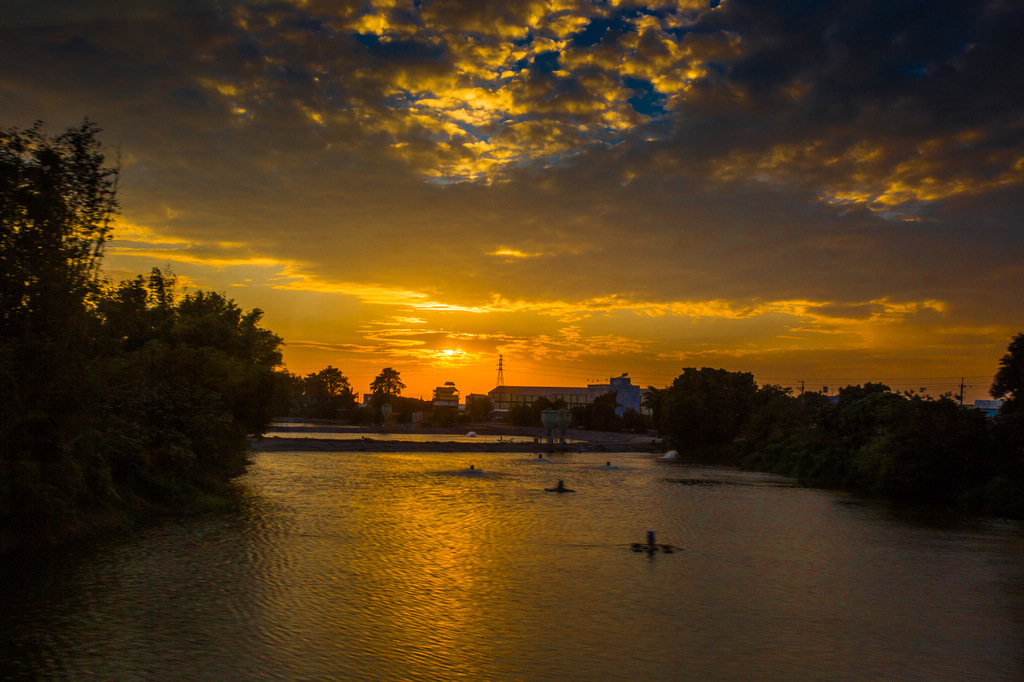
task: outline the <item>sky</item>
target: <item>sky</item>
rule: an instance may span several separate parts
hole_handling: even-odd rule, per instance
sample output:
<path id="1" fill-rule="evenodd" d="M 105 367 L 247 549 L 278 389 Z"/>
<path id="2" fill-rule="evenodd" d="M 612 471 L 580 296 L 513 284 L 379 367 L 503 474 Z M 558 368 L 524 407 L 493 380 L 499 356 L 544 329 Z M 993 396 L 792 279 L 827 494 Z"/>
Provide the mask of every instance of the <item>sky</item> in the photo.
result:
<path id="1" fill-rule="evenodd" d="M 399 370 L 409 396 L 429 398 L 433 388 L 453 380 L 464 396 L 494 388 L 501 356 L 505 385 L 583 386 L 627 373 L 636 385 L 666 386 L 688 366 L 753 372 L 758 383 L 819 390 L 872 380 L 936 395 L 967 384 L 967 399 L 983 398 L 1012 336 L 1024 329 L 1024 6 L 1011 0 L 761 1 L 410 0 L 235 2 L 224 0 L 0 0 L 0 127 L 27 128 L 40 119 L 52 135 L 87 118 L 98 125 L 111 162 L 120 164 L 120 213 L 105 258 L 106 274 L 116 281 L 159 267 L 174 272 L 183 288 L 222 291 L 243 307 L 263 309 L 265 326 L 283 337 L 286 367 L 297 375 L 337 366 L 361 394 L 384 366 Z"/>

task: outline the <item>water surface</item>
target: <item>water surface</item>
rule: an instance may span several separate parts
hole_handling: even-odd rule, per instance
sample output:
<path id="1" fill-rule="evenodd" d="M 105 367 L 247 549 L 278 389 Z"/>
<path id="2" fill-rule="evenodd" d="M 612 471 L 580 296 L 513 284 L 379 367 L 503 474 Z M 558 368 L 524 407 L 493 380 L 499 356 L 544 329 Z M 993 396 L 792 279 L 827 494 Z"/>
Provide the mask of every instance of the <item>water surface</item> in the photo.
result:
<path id="1" fill-rule="evenodd" d="M 901 514 L 845 495 L 796 487 L 785 479 L 633 454 L 570 454 L 543 460 L 520 454 L 259 452 L 241 482 L 245 499 L 240 512 L 165 524 L 134 537 L 93 547 L 62 563 L 18 571 L 4 591 L 3 677 L 30 679 L 172 679 L 587 680 L 591 679 L 1024 680 L 1024 534 L 1018 524 Z M 680 550 L 672 554 L 632 552 L 649 529 Z M 546 493 L 561 478 L 575 494 Z"/>

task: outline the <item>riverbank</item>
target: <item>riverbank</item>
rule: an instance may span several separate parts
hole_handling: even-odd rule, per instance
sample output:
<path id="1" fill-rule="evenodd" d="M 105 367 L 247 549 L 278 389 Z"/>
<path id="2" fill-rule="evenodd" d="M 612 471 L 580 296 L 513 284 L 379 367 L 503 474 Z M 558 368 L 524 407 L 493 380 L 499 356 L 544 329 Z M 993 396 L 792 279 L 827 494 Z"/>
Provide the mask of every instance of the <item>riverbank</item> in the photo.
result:
<path id="1" fill-rule="evenodd" d="M 463 425 L 457 429 L 431 428 L 410 424 L 390 425 L 385 433 L 379 430 L 327 421 L 281 421 L 274 423 L 268 432 L 272 435 L 251 439 L 251 452 L 311 451 L 354 452 L 468 452 L 503 453 L 592 452 L 664 452 L 666 445 L 654 436 L 624 433 L 572 430 L 567 436 L 568 443 L 548 445 L 544 429 L 533 427 L 518 427 L 501 424 L 479 423 Z M 329 434 L 347 434 L 347 438 L 315 437 L 316 433 Z M 485 438 L 472 440 L 471 433 Z M 421 440 L 416 439 L 417 435 L 430 436 Z M 452 436 L 451 442 L 443 438 L 447 435 Z M 402 439 L 388 438 L 400 434 Z M 296 437 L 282 434 L 293 434 L 303 434 Z"/>
<path id="2" fill-rule="evenodd" d="M 662 444 L 648 440 L 644 441 L 618 440 L 594 441 L 576 441 L 569 444 L 559 444 L 549 445 L 543 442 L 504 442 L 484 441 L 474 442 L 440 441 L 376 440 L 370 437 L 355 439 L 343 439 L 293 438 L 275 437 L 252 439 L 251 452 L 311 451 L 354 452 L 474 452 L 499 453 L 596 452 L 661 452 L 663 448 Z"/>

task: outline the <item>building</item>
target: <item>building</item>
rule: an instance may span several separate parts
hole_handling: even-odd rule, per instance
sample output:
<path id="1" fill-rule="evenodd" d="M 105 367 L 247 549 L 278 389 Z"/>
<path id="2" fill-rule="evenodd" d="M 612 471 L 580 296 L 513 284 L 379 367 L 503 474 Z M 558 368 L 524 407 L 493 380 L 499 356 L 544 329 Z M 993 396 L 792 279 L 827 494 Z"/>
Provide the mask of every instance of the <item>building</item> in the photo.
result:
<path id="1" fill-rule="evenodd" d="M 454 383 L 449 381 L 442 386 L 435 388 L 432 403 L 432 407 L 451 407 L 458 408 L 460 403 L 460 397 L 459 392 Z"/>
<path id="2" fill-rule="evenodd" d="M 616 399 L 619 405 L 616 411 L 620 416 L 626 411 L 631 409 L 639 413 L 641 409 L 641 390 L 639 386 L 632 385 L 627 373 L 623 373 L 622 376 L 610 378 L 608 384 L 595 384 L 587 386 L 592 400 L 604 394 L 611 392 L 616 392 Z"/>
<path id="3" fill-rule="evenodd" d="M 999 411 L 1003 404 L 1004 400 L 998 400 L 976 399 L 973 406 L 976 409 L 983 411 L 987 417 L 992 418 L 998 415 Z"/>
<path id="4" fill-rule="evenodd" d="M 562 401 L 570 408 L 587 405 L 602 395 L 611 392 L 617 392 L 617 401 L 620 406 L 617 411 L 620 415 L 628 409 L 640 411 L 641 393 L 640 387 L 632 385 L 627 373 L 611 378 L 608 384 L 593 384 L 583 387 L 498 386 L 488 393 L 495 411 L 503 413 L 515 405 L 531 405 L 537 400 L 542 397 L 552 402 Z"/>
<path id="5" fill-rule="evenodd" d="M 590 399 L 589 388 L 518 386 L 500 386 L 491 390 L 487 395 L 491 398 L 494 411 L 506 411 L 515 405 L 531 405 L 542 396 L 552 402 L 564 401 L 570 408 L 588 404 Z"/>

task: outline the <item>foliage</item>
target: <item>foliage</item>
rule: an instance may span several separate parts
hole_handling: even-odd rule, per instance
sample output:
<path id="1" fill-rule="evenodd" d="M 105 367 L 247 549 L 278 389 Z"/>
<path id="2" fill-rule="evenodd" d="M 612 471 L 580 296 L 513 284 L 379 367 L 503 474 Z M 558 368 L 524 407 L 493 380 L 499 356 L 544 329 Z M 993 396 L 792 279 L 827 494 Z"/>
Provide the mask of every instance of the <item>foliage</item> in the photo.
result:
<path id="1" fill-rule="evenodd" d="M 539 414 L 535 417 L 534 412 L 531 406 L 524 403 L 525 404 L 513 404 L 507 411 L 505 415 L 505 422 L 510 425 L 517 426 L 541 426 Z"/>
<path id="2" fill-rule="evenodd" d="M 493 407 L 492 400 L 488 397 L 472 396 L 467 398 L 467 411 L 471 422 L 483 422 L 489 420 Z"/>
<path id="3" fill-rule="evenodd" d="M 116 194 L 117 169 L 105 166 L 100 144 L 95 136 L 100 130 L 86 120 L 81 125 L 53 138 L 46 138 L 39 123 L 24 132 L 13 129 L 0 131 L 0 332 L 4 339 L 27 335 L 58 334 L 69 320 L 79 313 L 88 295 L 96 292 L 98 270 L 103 247 L 110 235 L 110 222 L 117 209 Z"/>
<path id="4" fill-rule="evenodd" d="M 337 419 L 351 415 L 355 407 L 355 394 L 347 377 L 338 369 L 329 365 L 318 372 L 309 374 L 300 382 L 301 394 L 298 398 L 299 406 L 299 416 L 326 419 Z"/>
<path id="5" fill-rule="evenodd" d="M 1002 468 L 1013 473 L 1009 478 L 1024 482 L 1024 333 L 1019 333 L 1011 340 L 1006 354 L 1002 357 L 990 391 L 993 398 L 1005 400 L 995 421 L 994 436 L 998 450 L 1002 455 Z M 1019 487 L 1024 491 L 1024 483 Z M 1024 507 L 1024 499 L 1019 504 Z"/>
<path id="6" fill-rule="evenodd" d="M 402 392 L 406 386 L 401 380 L 399 372 L 390 367 L 385 367 L 370 384 L 371 392 L 370 405 L 372 409 L 373 421 L 378 423 L 382 418 L 382 406 L 387 403 L 392 406 L 393 420 L 398 421 L 403 414 L 412 414 L 409 410 L 399 409 L 398 402 Z"/>
<path id="7" fill-rule="evenodd" d="M 650 427 L 650 420 L 644 415 L 631 408 L 627 408 L 620 417 L 621 430 L 632 433 L 646 433 Z"/>
<path id="8" fill-rule="evenodd" d="M 371 384 L 371 393 L 375 396 L 399 397 L 406 386 L 401 380 L 399 372 L 390 367 L 386 367 L 377 375 Z"/>
<path id="9" fill-rule="evenodd" d="M 622 427 L 622 420 L 615 411 L 619 405 L 617 401 L 617 392 L 613 391 L 599 396 L 584 406 L 578 406 L 573 409 L 573 422 L 576 427 L 596 431 L 619 432 Z"/>
<path id="10" fill-rule="evenodd" d="M 434 406 L 431 412 L 431 422 L 433 426 L 440 428 L 447 428 L 453 426 L 456 422 L 458 414 L 457 408 L 450 406 Z"/>
<path id="11" fill-rule="evenodd" d="M 390 421 L 401 424 L 410 423 L 416 413 L 429 413 L 432 408 L 431 402 L 417 398 L 405 397 L 393 397 L 384 399 L 384 396 L 371 397 L 369 403 L 357 409 L 353 416 L 353 421 L 358 424 L 369 425 L 382 423 L 381 405 L 386 402 L 392 406 Z"/>
<path id="12" fill-rule="evenodd" d="M 883 384 L 872 383 L 841 388 L 835 402 L 816 392 L 794 397 L 789 389 L 771 385 L 756 388 L 749 374 L 689 368 L 667 388 L 649 390 L 646 402 L 662 435 L 670 438 L 677 447 L 687 447 L 750 467 L 796 477 L 806 484 L 845 488 L 897 500 L 964 506 L 969 509 L 1017 517 L 1024 516 L 1024 468 L 1019 448 L 1009 435 L 1005 413 L 993 423 L 980 411 L 962 407 L 946 395 L 936 400 L 913 394 L 896 394 Z"/>
<path id="13" fill-rule="evenodd" d="M 1024 401 L 1024 332 L 1015 335 L 1008 347 L 1007 353 L 1002 357 L 990 391 L 992 397 L 998 399 L 1005 399 L 1004 407 L 1009 411 L 1016 411 L 1024 409 L 1021 405 Z"/>
<path id="14" fill-rule="evenodd" d="M 173 277 L 158 271 L 111 286 L 99 277 L 100 260 L 114 210 L 117 169 L 105 166 L 95 126 L 87 122 L 51 139 L 44 136 L 39 125 L 27 131 L 0 132 L 0 376 L 4 400 L 0 401 L 0 524 L 5 532 L 54 537 L 92 514 L 116 514 L 191 505 L 244 469 L 249 435 L 263 432 L 275 410 L 275 391 L 286 382 L 278 371 L 281 339 L 260 326 L 261 310 L 244 311 L 222 294 L 198 291 L 179 296 Z"/>
<path id="15" fill-rule="evenodd" d="M 656 404 L 655 419 L 656 428 L 677 447 L 689 449 L 712 449 L 726 446 L 738 437 L 753 412 L 757 390 L 752 373 L 705 368 L 698 370 L 689 367 L 653 400 Z"/>

